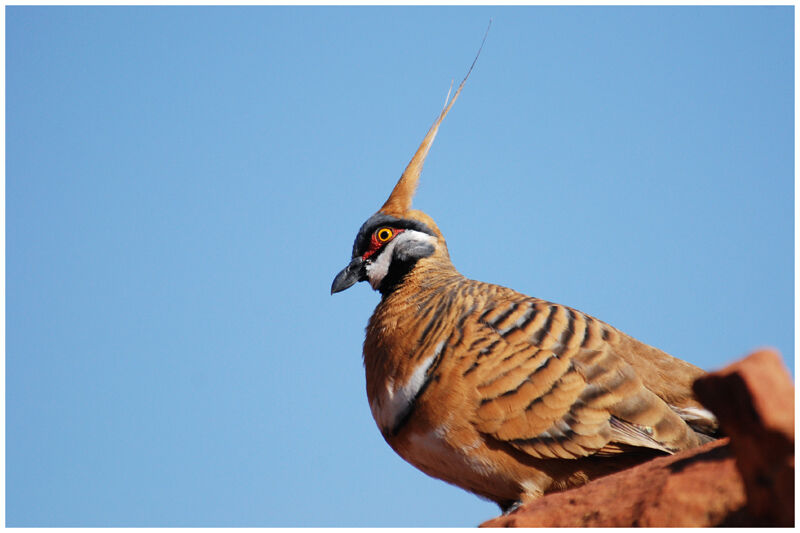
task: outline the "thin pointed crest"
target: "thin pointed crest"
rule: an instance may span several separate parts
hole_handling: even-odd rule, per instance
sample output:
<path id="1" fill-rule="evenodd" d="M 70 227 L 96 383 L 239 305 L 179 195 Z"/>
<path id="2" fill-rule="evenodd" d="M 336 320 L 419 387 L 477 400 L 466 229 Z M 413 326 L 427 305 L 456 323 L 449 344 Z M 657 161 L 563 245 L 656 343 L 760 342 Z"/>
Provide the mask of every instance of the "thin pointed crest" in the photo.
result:
<path id="1" fill-rule="evenodd" d="M 470 68 L 451 99 L 449 97 L 452 90 L 452 83 L 446 99 L 444 107 L 437 119 L 428 131 L 421 144 L 395 186 L 391 194 L 379 212 L 393 216 L 402 217 L 411 207 L 412 199 L 415 193 L 424 162 L 436 135 L 439 127 L 457 99 L 477 61 L 491 25 L 491 19 L 481 44 Z"/>

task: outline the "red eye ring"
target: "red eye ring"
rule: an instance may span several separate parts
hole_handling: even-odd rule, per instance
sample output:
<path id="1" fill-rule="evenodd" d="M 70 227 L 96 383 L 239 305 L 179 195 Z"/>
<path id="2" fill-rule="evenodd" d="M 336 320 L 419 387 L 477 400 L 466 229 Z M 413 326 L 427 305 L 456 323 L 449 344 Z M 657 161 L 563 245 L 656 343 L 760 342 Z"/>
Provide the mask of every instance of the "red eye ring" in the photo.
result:
<path id="1" fill-rule="evenodd" d="M 382 227 L 372 233 L 371 240 L 368 248 L 362 256 L 362 259 L 366 261 L 377 252 L 385 245 L 399 234 L 405 231 L 405 229 L 395 229 L 387 227 Z"/>

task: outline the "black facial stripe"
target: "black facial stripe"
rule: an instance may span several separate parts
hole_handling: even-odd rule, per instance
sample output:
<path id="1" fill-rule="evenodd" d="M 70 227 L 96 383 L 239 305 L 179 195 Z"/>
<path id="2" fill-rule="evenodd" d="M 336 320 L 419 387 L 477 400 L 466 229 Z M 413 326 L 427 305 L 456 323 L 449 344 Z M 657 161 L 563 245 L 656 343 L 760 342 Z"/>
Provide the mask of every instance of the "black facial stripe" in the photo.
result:
<path id="1" fill-rule="evenodd" d="M 380 227 L 386 226 L 419 231 L 434 236 L 436 235 L 428 226 L 418 221 L 409 219 L 401 219 L 380 213 L 376 213 L 365 222 L 360 229 L 355 240 L 354 244 L 352 257 L 362 256 L 369 247 L 371 239 L 371 235 Z"/>

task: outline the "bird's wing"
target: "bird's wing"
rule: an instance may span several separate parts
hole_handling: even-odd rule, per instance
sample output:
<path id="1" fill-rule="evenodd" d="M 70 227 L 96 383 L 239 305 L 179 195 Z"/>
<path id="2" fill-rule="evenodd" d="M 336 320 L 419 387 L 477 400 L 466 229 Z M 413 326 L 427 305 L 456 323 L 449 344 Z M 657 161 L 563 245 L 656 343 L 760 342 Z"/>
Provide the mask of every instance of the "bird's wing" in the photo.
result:
<path id="1" fill-rule="evenodd" d="M 477 400 L 473 423 L 479 431 L 536 457 L 575 458 L 596 454 L 615 454 L 631 446 L 648 448 L 669 452 L 700 444 L 699 439 L 674 409 L 645 386 L 632 366 L 615 352 L 616 341 L 624 334 L 574 309 L 519 295 L 515 298 L 502 298 L 492 303 L 478 316 L 474 316 L 474 340 L 465 359 L 473 363 L 462 374 L 476 388 Z"/>

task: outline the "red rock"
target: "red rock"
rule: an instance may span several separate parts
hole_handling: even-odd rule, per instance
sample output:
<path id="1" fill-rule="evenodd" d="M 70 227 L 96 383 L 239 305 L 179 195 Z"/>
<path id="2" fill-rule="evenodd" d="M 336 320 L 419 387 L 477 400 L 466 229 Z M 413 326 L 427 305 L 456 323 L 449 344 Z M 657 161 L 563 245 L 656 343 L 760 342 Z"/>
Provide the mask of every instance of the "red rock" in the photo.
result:
<path id="1" fill-rule="evenodd" d="M 722 429 L 731 439 L 731 448 L 746 488 L 748 512 L 766 524 L 788 527 L 794 526 L 794 386 L 779 355 L 775 351 L 763 350 L 752 354 L 720 371 L 709 374 L 697 380 L 694 386 L 698 399 L 718 417 Z"/>
<path id="2" fill-rule="evenodd" d="M 571 490 L 547 495 L 518 509 L 513 513 L 485 522 L 482 527 L 685 527 L 774 525 L 793 526 L 794 519 L 794 387 L 778 355 L 770 351 L 760 351 L 715 373 L 708 374 L 695 383 L 695 390 L 701 402 L 718 416 L 722 430 L 730 437 L 670 456 L 662 457 Z"/>
<path id="3" fill-rule="evenodd" d="M 597 480 L 582 487 L 548 495 L 524 506 L 509 515 L 499 517 L 482 524 L 483 527 L 699 527 L 723 525 L 726 518 L 746 505 L 744 487 L 725 439 L 674 455 L 658 458 L 638 466 Z"/>

